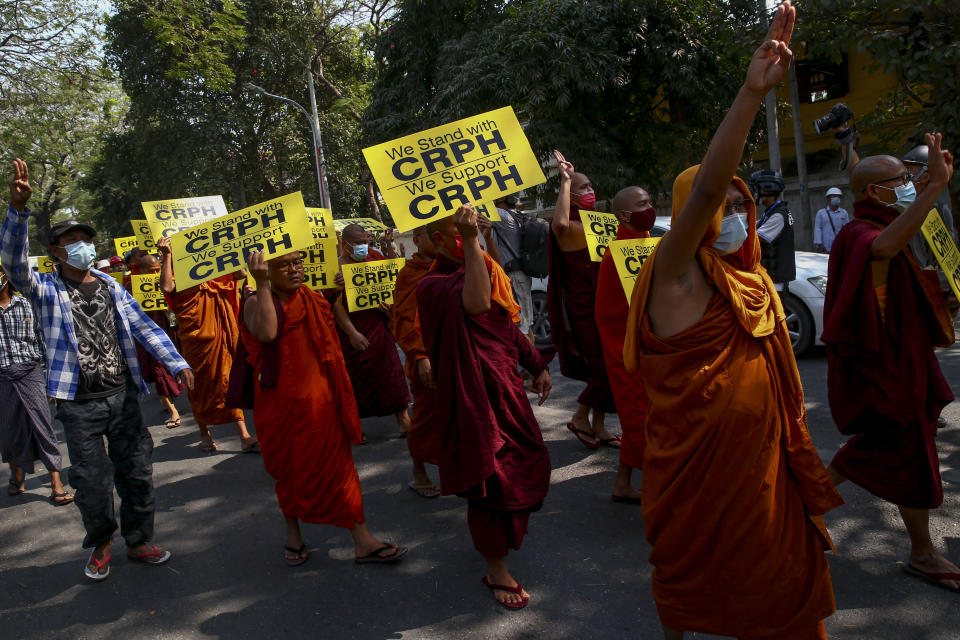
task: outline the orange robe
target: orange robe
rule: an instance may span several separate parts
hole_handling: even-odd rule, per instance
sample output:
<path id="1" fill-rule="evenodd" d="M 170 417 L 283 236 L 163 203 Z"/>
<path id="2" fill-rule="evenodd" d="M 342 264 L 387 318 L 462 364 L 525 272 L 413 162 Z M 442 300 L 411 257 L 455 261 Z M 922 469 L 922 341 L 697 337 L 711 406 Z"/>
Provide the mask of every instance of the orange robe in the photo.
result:
<path id="1" fill-rule="evenodd" d="M 234 354 L 239 337 L 238 323 L 239 301 L 237 284 L 232 274 L 166 296 L 169 308 L 174 311 L 178 321 L 178 333 L 181 343 L 181 354 L 195 373 L 195 387 L 187 393 L 195 419 L 199 424 L 214 425 L 235 422 L 244 418 L 241 410 L 225 407 L 225 401 Z"/>
<path id="2" fill-rule="evenodd" d="M 437 402 L 435 389 L 430 389 L 423 385 L 417 372 L 417 362 L 428 357 L 416 319 L 417 315 L 416 285 L 428 272 L 434 260 L 425 258 L 416 252 L 398 273 L 395 285 L 392 315 L 394 337 L 405 354 L 404 370 L 410 384 L 413 397 L 412 420 L 407 436 L 407 443 L 410 454 L 414 459 L 437 464 L 440 444 L 438 430 L 432 427 Z"/>
<path id="3" fill-rule="evenodd" d="M 620 420 L 622 431 L 622 441 L 619 456 L 620 462 L 634 469 L 642 469 L 645 444 L 644 427 L 648 402 L 642 379 L 639 375 L 628 373 L 624 366 L 623 349 L 629 305 L 611 254 L 608 250 L 602 259 L 599 271 L 596 299 L 595 318 L 602 345 L 607 375 Z M 616 240 L 650 237 L 648 232 L 640 233 L 629 231 L 621 225 L 618 230 Z"/>
<path id="4" fill-rule="evenodd" d="M 635 284 L 623 356 L 628 371 L 642 371 L 649 399 L 642 490 L 642 511 L 651 553 L 653 592 L 662 622 L 673 628 L 744 638 L 807 639 L 826 636 L 822 620 L 836 610 L 825 548 L 833 548 L 820 515 L 842 504 L 808 435 L 802 388 L 781 304 L 769 275 L 759 266 L 760 248 L 755 229 L 756 207 L 748 200 L 748 237 L 741 249 L 723 258 L 712 248 L 724 212 L 719 209 L 696 255 L 707 280 L 717 288 L 700 320 L 675 335 L 661 338 L 652 332 L 646 310 L 654 269 L 642 269 Z M 674 219 L 687 198 L 698 166 L 682 172 L 673 186 Z M 749 200 L 747 186 L 737 178 L 736 184 Z"/>
<path id="5" fill-rule="evenodd" d="M 242 336 L 250 364 L 255 368 L 255 392 L 254 415 L 265 469 L 276 480 L 275 489 L 283 515 L 308 522 L 351 528 L 364 521 L 361 489 L 350 446 L 361 441 L 361 427 L 351 385 L 340 347 L 333 316 L 323 295 L 303 285 L 283 303 L 284 322 L 273 345 L 279 352 L 276 386 L 260 386 L 265 347 L 243 326 Z"/>

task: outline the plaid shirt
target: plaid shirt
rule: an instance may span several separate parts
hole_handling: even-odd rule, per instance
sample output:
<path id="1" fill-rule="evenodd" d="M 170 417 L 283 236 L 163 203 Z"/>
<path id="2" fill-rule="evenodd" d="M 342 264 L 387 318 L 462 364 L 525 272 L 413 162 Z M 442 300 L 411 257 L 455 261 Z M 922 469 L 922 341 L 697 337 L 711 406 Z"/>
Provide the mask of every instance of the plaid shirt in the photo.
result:
<path id="1" fill-rule="evenodd" d="M 50 273 L 33 272 L 29 267 L 28 254 L 28 227 L 29 209 L 22 214 L 10 207 L 0 233 L 0 259 L 13 285 L 33 302 L 45 342 L 47 366 L 47 395 L 59 399 L 72 400 L 76 392 L 79 378 L 78 349 L 69 295 L 58 272 Z M 166 334 L 147 316 L 129 293 L 108 274 L 92 269 L 90 273 L 107 284 L 115 305 L 118 336 L 130 374 L 142 393 L 149 393 L 141 375 L 135 349 L 134 339 L 138 342 L 174 375 L 190 367 L 178 353 Z"/>
<path id="2" fill-rule="evenodd" d="M 13 295 L 10 304 L 5 308 L 0 307 L 0 371 L 7 369 L 14 365 L 30 362 L 43 363 L 42 338 L 38 332 L 30 302 L 21 295 Z"/>

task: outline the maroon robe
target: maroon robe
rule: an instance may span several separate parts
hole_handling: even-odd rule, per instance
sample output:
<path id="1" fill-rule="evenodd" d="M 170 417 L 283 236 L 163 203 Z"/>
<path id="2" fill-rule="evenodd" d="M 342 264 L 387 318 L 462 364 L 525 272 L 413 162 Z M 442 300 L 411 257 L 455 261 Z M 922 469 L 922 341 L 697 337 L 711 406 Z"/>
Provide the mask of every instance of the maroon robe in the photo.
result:
<path id="1" fill-rule="evenodd" d="M 822 340 L 827 344 L 828 366 L 828 394 L 832 414 L 841 432 L 853 436 L 836 455 L 831 465 L 841 474 L 881 498 L 903 507 L 934 508 L 941 504 L 943 497 L 935 439 L 937 416 L 953 397 L 934 353 L 934 346 L 946 346 L 954 343 L 953 324 L 944 303 L 935 272 L 920 269 L 908 247 L 888 262 L 885 312 L 878 302 L 878 288 L 883 282 L 874 282 L 874 270 L 881 266 L 871 255 L 871 243 L 898 214 L 894 209 L 859 201 L 854 207 L 854 220 L 839 231 L 830 255 Z"/>
<path id="2" fill-rule="evenodd" d="M 349 312 L 350 319 L 357 331 L 364 335 L 370 344 L 364 351 L 355 350 L 348 337 L 338 326 L 338 333 L 361 418 L 393 415 L 410 404 L 410 394 L 399 355 L 396 342 L 391 331 L 389 315 L 376 309 Z M 372 250 L 366 261 L 383 260 L 382 255 Z M 341 298 L 344 308 L 349 308 L 345 298 Z"/>
<path id="3" fill-rule="evenodd" d="M 578 398 L 579 403 L 606 413 L 617 413 L 606 371 L 602 345 L 594 314 L 600 263 L 591 261 L 588 249 L 561 251 L 555 235 L 551 230 L 549 248 L 550 270 L 547 293 L 547 307 L 553 342 L 557 349 L 561 372 L 565 377 L 588 382 L 587 387 Z M 579 211 L 572 209 L 570 214 L 571 220 L 580 220 Z"/>
<path id="4" fill-rule="evenodd" d="M 468 522 L 476 549 L 485 556 L 505 557 L 510 548 L 519 550 L 531 512 L 540 508 L 548 490 L 551 468 L 549 456 L 517 368 L 519 362 L 536 377 L 547 365 L 500 305 L 495 303 L 488 312 L 471 317 L 464 309 L 462 299 L 465 271 L 462 265 L 440 255 L 433 270 L 418 283 L 417 296 L 423 342 L 433 364 L 437 383 L 436 428 L 442 429 L 439 473 L 443 495 L 457 494 L 468 499 Z"/>

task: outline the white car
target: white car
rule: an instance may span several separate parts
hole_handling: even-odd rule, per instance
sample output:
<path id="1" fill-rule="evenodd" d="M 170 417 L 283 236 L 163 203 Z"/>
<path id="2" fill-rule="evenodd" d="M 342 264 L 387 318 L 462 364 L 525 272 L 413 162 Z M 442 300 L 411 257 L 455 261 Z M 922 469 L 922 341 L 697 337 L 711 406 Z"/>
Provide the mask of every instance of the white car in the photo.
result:
<path id="1" fill-rule="evenodd" d="M 796 251 L 796 279 L 788 284 L 785 291 L 778 285 L 787 317 L 786 320 L 795 355 L 800 356 L 810 349 L 814 344 L 822 344 L 820 338 L 823 328 L 823 315 L 824 299 L 827 283 L 828 255 L 803 251 Z M 538 344 L 549 343 L 551 339 L 546 303 L 547 278 L 533 279 L 532 290 L 534 306 L 534 333 Z M 657 217 L 655 225 L 651 231 L 651 236 L 660 237 L 669 229 L 671 218 L 665 216 Z"/>

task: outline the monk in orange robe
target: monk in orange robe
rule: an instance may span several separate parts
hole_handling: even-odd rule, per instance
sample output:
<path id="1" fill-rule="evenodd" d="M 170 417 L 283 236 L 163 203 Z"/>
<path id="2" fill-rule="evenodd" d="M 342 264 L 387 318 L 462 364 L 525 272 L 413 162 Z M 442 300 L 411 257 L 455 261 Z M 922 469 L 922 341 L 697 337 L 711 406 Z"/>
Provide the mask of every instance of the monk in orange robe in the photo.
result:
<path id="1" fill-rule="evenodd" d="M 400 559 L 408 549 L 380 541 L 370 533 L 365 523 L 361 489 L 350 446 L 359 443 L 362 433 L 353 392 L 328 302 L 323 295 L 303 286 L 304 274 L 301 252 L 293 252 L 265 262 L 262 252 L 252 251 L 248 257 L 248 268 L 257 284 L 257 292 L 244 301 L 242 338 L 248 354 L 247 362 L 254 367 L 254 414 L 260 437 L 264 464 L 268 473 L 276 480 L 275 489 L 286 523 L 285 562 L 292 567 L 304 563 L 308 557 L 299 522 L 332 525 L 350 529 L 355 545 L 356 563 L 393 562 Z"/>
<path id="2" fill-rule="evenodd" d="M 619 465 L 612 493 L 613 501 L 635 504 L 641 504 L 641 492 L 631 486 L 632 469 L 643 469 L 643 453 L 645 444 L 644 429 L 647 407 L 647 400 L 642 380 L 639 375 L 627 373 L 623 361 L 623 349 L 629 305 L 610 251 L 608 249 L 601 262 L 597 288 L 595 317 L 602 344 L 607 375 L 618 411 L 622 430 L 622 444 L 619 454 Z M 612 209 L 620 222 L 616 240 L 647 238 L 656 218 L 649 194 L 641 187 L 631 186 L 619 191 L 612 200 Z"/>
<path id="3" fill-rule="evenodd" d="M 434 268 L 418 283 L 417 300 L 424 344 L 436 368 L 437 390 L 436 425 L 442 431 L 439 464 L 441 487 L 445 495 L 455 494 L 468 499 L 467 520 L 475 547 L 484 558 L 489 572 L 481 579 L 499 603 L 512 610 L 527 606 L 530 596 L 512 576 L 504 563 L 510 549 L 519 549 L 526 534 L 530 513 L 540 509 L 549 487 L 551 467 L 549 456 L 517 366 L 521 365 L 533 376 L 532 388 L 544 403 L 552 387 L 547 363 L 517 326 L 520 308 L 514 299 L 509 278 L 499 265 L 479 247 L 477 214 L 469 204 L 459 208 L 454 216 L 431 222 L 427 227 L 438 253 Z"/>
<path id="4" fill-rule="evenodd" d="M 409 381 L 413 397 L 412 415 L 407 437 L 407 445 L 413 464 L 413 480 L 408 486 L 424 498 L 439 497 L 440 491 L 429 478 L 424 463 L 438 464 L 439 431 L 433 424 L 436 401 L 436 385 L 429 356 L 426 351 L 417 322 L 417 285 L 430 269 L 436 257 L 436 249 L 424 226 L 413 231 L 413 241 L 418 249 L 399 272 L 396 280 L 392 312 L 393 334 L 405 355 L 404 370 Z"/>
<path id="5" fill-rule="evenodd" d="M 927 134 L 929 187 L 913 196 L 905 164 L 890 155 L 865 158 L 852 170 L 851 189 L 855 196 L 854 219 L 840 230 L 831 251 L 825 302 L 823 341 L 827 345 L 829 400 L 832 414 L 841 432 L 852 437 L 832 460 L 829 471 L 836 485 L 847 479 L 897 506 L 912 543 L 906 571 L 937 586 L 960 592 L 960 567 L 944 557 L 933 544 L 929 528 L 929 511 L 942 505 L 943 495 L 936 442 L 937 422 L 941 409 L 955 399 L 933 349 L 955 344 L 954 324 L 934 270 L 921 269 L 909 246 L 953 173 L 953 154 L 941 148 L 941 136 Z"/>
<path id="6" fill-rule="evenodd" d="M 602 444 L 616 448 L 621 447 L 621 438 L 609 432 L 604 425 L 605 414 L 617 411 L 605 368 L 603 349 L 594 316 L 599 263 L 591 261 L 579 209 L 593 210 L 596 200 L 591 182 L 585 174 L 576 171 L 560 152 L 554 150 L 561 178 L 558 198 L 551 223 L 549 246 L 550 270 L 547 293 L 547 309 L 562 376 L 587 382 L 587 387 L 578 398 L 578 408 L 566 426 L 587 448 L 596 449 Z"/>
<path id="7" fill-rule="evenodd" d="M 820 516 L 842 503 L 807 432 L 803 393 L 783 310 L 772 280 L 760 265 L 760 246 L 756 231 L 756 208 L 746 184 L 735 176 L 749 130 L 764 96 L 786 75 L 792 55 L 788 47 L 796 13 L 788 1 L 778 7 L 764 44 L 754 53 L 745 82 L 714 137 L 701 165 L 685 170 L 673 184 L 673 225 L 638 275 L 630 307 L 624 353 L 627 371 L 641 372 L 649 399 L 642 488 L 644 526 L 651 550 L 653 592 L 667 639 L 682 638 L 684 630 L 748 639 L 807 640 L 827 637 L 823 620 L 836 609 L 825 549 L 833 547 Z"/>
<path id="8" fill-rule="evenodd" d="M 218 450 L 208 426 L 235 422 L 241 439 L 242 452 L 258 451 L 258 440 L 248 432 L 242 411 L 224 406 L 234 354 L 239 337 L 238 319 L 239 307 L 239 292 L 234 275 L 227 275 L 182 291 L 177 291 L 169 238 L 159 238 L 156 244 L 162 260 L 160 286 L 166 297 L 169 309 L 176 315 L 182 355 L 197 375 L 194 388 L 188 391 L 188 398 L 201 435 L 200 451 L 211 452 Z"/>
<path id="9" fill-rule="evenodd" d="M 378 308 L 349 312 L 346 300 L 340 294 L 332 305 L 344 355 L 353 386 L 360 418 L 391 415 L 396 418 L 400 435 L 405 438 L 411 424 L 408 410 L 410 395 L 390 325 L 390 305 L 382 302 Z M 341 235 L 340 264 L 349 264 L 385 259 L 382 254 L 370 248 L 371 235 L 357 223 L 345 226 Z"/>

